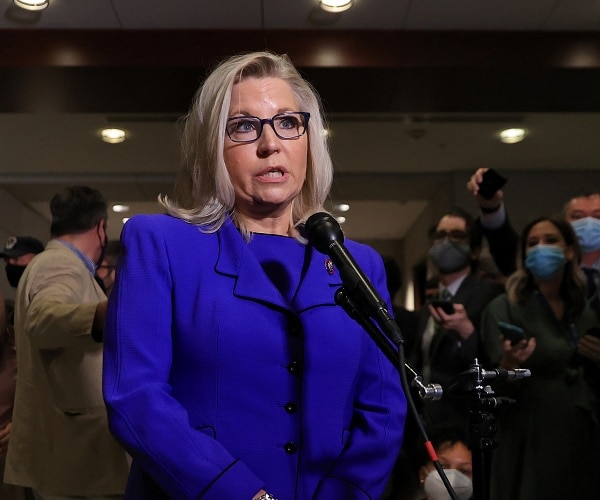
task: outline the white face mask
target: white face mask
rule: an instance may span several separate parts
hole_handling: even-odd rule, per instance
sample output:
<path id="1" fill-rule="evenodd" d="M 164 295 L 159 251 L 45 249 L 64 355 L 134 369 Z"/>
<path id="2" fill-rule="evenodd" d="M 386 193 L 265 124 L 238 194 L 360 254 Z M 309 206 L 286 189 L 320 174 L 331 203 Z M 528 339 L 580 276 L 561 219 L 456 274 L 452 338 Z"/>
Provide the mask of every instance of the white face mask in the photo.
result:
<path id="1" fill-rule="evenodd" d="M 460 500 L 469 500 L 473 492 L 473 485 L 471 479 L 456 469 L 443 469 L 452 487 Z M 428 500 L 452 500 L 438 472 L 434 468 L 427 476 L 424 483 L 424 489 Z"/>

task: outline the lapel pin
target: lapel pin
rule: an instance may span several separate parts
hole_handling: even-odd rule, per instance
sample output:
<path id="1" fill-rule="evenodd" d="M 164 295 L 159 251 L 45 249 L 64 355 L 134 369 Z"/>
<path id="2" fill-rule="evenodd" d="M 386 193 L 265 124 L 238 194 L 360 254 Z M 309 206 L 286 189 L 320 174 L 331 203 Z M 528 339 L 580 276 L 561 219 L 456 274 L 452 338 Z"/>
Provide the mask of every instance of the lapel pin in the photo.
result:
<path id="1" fill-rule="evenodd" d="M 325 268 L 330 276 L 334 274 L 334 265 L 332 260 L 328 258 L 328 259 L 325 260 Z"/>

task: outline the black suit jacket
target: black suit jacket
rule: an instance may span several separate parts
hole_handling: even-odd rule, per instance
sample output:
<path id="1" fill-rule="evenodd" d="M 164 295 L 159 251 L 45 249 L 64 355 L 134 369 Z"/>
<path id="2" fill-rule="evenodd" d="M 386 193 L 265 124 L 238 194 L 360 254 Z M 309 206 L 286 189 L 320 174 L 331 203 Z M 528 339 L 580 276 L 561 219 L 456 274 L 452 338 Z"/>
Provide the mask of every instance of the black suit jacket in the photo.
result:
<path id="1" fill-rule="evenodd" d="M 469 318 L 475 327 L 473 334 L 466 340 L 461 340 L 459 334 L 454 330 L 441 329 L 435 333 L 430 346 L 429 364 L 430 368 L 430 382 L 440 384 L 444 391 L 444 402 L 436 401 L 431 403 L 430 420 L 440 418 L 447 420 L 453 417 L 461 417 L 465 410 L 465 405 L 461 404 L 456 405 L 446 400 L 458 398 L 458 392 L 452 395 L 449 394 L 451 385 L 456 382 L 457 376 L 466 371 L 476 358 L 481 358 L 479 329 L 482 312 L 492 299 L 504 292 L 503 285 L 484 280 L 480 280 L 471 274 L 464 279 L 452 301 L 463 305 Z M 418 324 L 418 334 L 409 358 L 411 366 L 419 373 L 423 373 L 423 357 L 421 348 L 423 337 L 430 315 L 428 307 L 424 307 L 419 311 Z M 487 369 L 492 367 L 483 367 Z"/>

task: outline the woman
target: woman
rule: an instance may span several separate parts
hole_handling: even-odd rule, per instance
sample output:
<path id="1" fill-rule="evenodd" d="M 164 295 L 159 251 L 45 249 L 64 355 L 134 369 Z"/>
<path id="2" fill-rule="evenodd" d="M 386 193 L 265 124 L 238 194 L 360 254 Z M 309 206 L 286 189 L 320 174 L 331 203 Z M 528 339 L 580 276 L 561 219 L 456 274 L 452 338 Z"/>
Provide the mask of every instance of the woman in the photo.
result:
<path id="1" fill-rule="evenodd" d="M 482 329 L 483 341 L 492 365 L 507 369 L 526 368 L 531 370 L 531 378 L 508 382 L 495 388 L 497 395 L 514 397 L 516 403 L 499 415 L 497 440 L 499 445 L 492 458 L 491 498 L 518 500 L 577 498 L 596 498 L 600 489 L 600 475 L 594 471 L 595 458 L 600 445 L 598 396 L 599 360 L 598 341 L 590 337 L 597 325 L 597 319 L 585 300 L 585 283 L 579 267 L 580 251 L 575 233 L 567 222 L 543 217 L 528 224 L 521 237 L 521 268 L 507 280 L 507 293 L 492 301 L 484 312 Z M 498 322 L 505 322 L 523 329 L 526 337 L 512 345 L 510 340 L 502 337 Z"/>
<path id="2" fill-rule="evenodd" d="M 170 215 L 135 216 L 123 227 L 121 256 L 107 316 L 104 387 L 111 429 L 133 457 L 127 498 L 280 499 L 374 499 L 380 496 L 400 447 L 406 406 L 396 371 L 363 330 L 334 303 L 334 294 L 342 281 L 330 262 L 300 238 L 298 225 L 314 212 L 321 210 L 330 188 L 332 172 L 318 97 L 285 57 L 262 52 L 236 56 L 220 64 L 202 86 L 187 117 L 183 141 L 184 159 L 173 197 L 161 199 Z M 389 303 L 382 260 L 371 248 L 348 241 L 347 247 Z"/>

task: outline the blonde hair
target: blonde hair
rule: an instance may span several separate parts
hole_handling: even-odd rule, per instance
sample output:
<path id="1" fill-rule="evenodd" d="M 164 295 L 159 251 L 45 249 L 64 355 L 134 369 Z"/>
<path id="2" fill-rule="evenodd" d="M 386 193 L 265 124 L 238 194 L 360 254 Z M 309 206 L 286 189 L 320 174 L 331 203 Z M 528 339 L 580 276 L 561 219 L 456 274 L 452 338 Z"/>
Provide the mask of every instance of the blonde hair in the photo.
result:
<path id="1" fill-rule="evenodd" d="M 330 190 L 333 177 L 333 168 L 328 147 L 320 98 L 312 86 L 304 80 L 286 55 L 279 55 L 268 52 L 257 52 L 234 56 L 224 61 L 211 73 L 197 92 L 190 110 L 184 118 L 184 127 L 182 137 L 182 164 L 175 182 L 172 199 L 166 196 L 159 196 L 159 201 L 169 213 L 190 223 L 202 226 L 202 231 L 213 232 L 219 229 L 229 215 L 235 220 L 247 240 L 251 234 L 243 227 L 243 221 L 237 220 L 233 211 L 235 199 L 234 189 L 223 156 L 225 133 L 233 85 L 247 78 L 278 78 L 287 82 L 296 96 L 300 110 L 310 112 L 310 117 L 307 134 L 309 146 L 306 179 L 301 191 L 292 204 L 291 230 L 314 212 L 321 210 Z"/>

